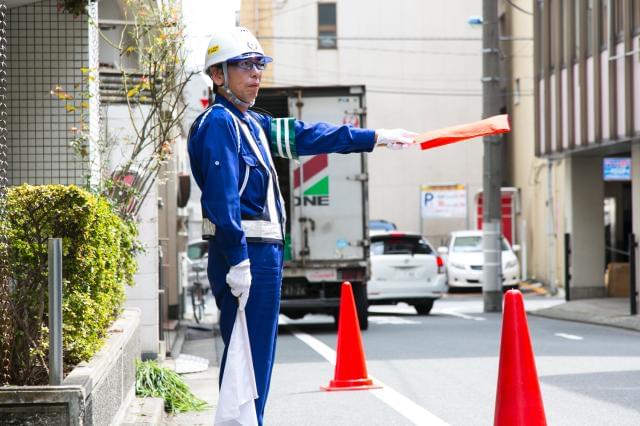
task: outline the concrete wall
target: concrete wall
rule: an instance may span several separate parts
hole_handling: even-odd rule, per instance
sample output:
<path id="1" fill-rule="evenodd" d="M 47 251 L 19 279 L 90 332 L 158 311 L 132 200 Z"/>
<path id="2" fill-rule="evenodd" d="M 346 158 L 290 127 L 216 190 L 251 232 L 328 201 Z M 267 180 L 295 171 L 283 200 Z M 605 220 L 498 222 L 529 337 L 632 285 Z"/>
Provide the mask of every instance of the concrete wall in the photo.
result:
<path id="1" fill-rule="evenodd" d="M 265 43 L 267 54 L 274 55 L 273 76 L 265 75 L 263 82 L 270 85 L 312 85 L 365 84 L 367 89 L 367 128 L 388 128 L 401 127 L 418 132 L 481 119 L 481 29 L 467 25 L 468 16 L 481 14 L 481 1 L 454 2 L 398 0 L 391 5 L 383 0 L 366 1 L 337 1 L 337 24 L 338 48 L 334 50 L 317 50 L 317 4 L 279 3 L 273 9 L 273 47 Z M 472 197 L 482 186 L 482 144 L 480 139 L 431 151 L 392 152 L 382 148 L 369 155 L 370 218 L 392 220 L 403 230 L 418 231 L 421 227 L 419 194 L 421 185 L 450 184 L 466 184 L 469 195 L 469 218 L 472 213 Z M 452 229 L 446 224 L 433 220 L 422 224 L 427 235 L 445 234 Z M 243 12 L 255 10 L 255 1 L 242 1 L 241 23 L 252 29 L 252 18 Z M 475 41 L 445 41 L 432 39 L 457 37 L 479 38 Z M 356 37 L 364 40 L 344 39 Z"/>
<path id="2" fill-rule="evenodd" d="M 632 156 L 632 207 L 633 215 L 632 222 L 633 232 L 636 238 L 636 242 L 640 241 L 640 141 L 637 141 L 632 144 L 631 152 Z M 640 246 L 636 246 L 636 289 L 640 289 Z"/>
<path id="3" fill-rule="evenodd" d="M 128 405 L 135 395 L 135 380 L 136 360 L 140 358 L 140 312 L 136 310 L 125 310 L 114 323 L 108 333 L 105 344 L 91 359 L 76 366 L 64 379 L 61 386 L 9 386 L 0 388 L 0 425 L 102 425 L 119 424 Z"/>
<path id="4" fill-rule="evenodd" d="M 569 186 L 566 193 L 567 201 L 565 213 L 567 230 L 571 235 L 571 245 L 572 249 L 570 258 L 572 275 L 570 291 L 572 299 L 603 297 L 605 293 L 604 280 L 604 215 L 603 211 L 604 189 L 604 183 L 602 179 L 601 160 L 600 156 L 590 157 L 580 157 L 574 156 L 566 159 L 567 182 Z"/>

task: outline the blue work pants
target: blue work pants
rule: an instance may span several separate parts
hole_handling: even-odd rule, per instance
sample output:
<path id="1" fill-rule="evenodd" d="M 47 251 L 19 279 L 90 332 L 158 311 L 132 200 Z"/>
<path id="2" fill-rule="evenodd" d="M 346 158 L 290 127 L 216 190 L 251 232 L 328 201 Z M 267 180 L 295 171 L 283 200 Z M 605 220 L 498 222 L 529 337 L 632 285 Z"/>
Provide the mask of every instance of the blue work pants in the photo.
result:
<path id="1" fill-rule="evenodd" d="M 262 426 L 264 412 L 274 360 L 277 334 L 283 259 L 283 248 L 282 244 L 264 243 L 248 243 L 248 253 L 251 264 L 252 283 L 249 298 L 245 309 L 256 381 L 259 398 L 255 400 L 258 424 Z M 224 257 L 220 253 L 216 253 L 215 245 L 210 245 L 208 267 L 208 274 L 213 294 L 220 313 L 220 330 L 225 347 L 220 368 L 220 382 L 221 384 L 229 344 L 238 306 L 237 298 L 233 296 L 226 281 L 226 276 L 230 267 Z"/>

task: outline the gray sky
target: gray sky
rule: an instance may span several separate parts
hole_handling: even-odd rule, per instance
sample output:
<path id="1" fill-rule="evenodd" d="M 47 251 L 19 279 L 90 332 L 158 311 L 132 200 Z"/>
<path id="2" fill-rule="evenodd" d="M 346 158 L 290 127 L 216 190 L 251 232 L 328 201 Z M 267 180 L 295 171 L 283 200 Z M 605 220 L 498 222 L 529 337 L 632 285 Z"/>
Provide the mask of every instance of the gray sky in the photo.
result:
<path id="1" fill-rule="evenodd" d="M 207 45 L 212 33 L 218 28 L 234 27 L 236 12 L 240 6 L 240 0 L 183 0 L 183 16 L 187 31 L 186 45 L 188 54 L 187 59 L 187 69 L 201 69 L 204 63 L 204 58 Z"/>

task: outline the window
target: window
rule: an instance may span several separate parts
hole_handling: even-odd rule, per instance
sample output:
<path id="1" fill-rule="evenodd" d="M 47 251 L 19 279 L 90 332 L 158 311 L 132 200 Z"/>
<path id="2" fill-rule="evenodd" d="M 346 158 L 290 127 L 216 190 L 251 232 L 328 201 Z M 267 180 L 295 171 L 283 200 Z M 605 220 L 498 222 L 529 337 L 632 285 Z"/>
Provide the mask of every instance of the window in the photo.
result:
<path id="1" fill-rule="evenodd" d="M 337 44 L 336 3 L 318 3 L 318 49 L 337 49 Z"/>
<path id="2" fill-rule="evenodd" d="M 565 65 L 568 64 L 570 65 L 574 63 L 575 57 L 575 51 L 572 38 L 572 31 L 574 31 L 571 20 L 574 19 L 573 10 L 573 6 L 572 2 L 568 1 L 564 1 L 563 4 L 563 53 L 566 56 L 563 56 L 563 61 L 565 61 Z M 567 55 L 571 57 L 566 58 Z M 575 25 L 575 22 L 572 23 Z"/>
<path id="3" fill-rule="evenodd" d="M 208 252 L 208 241 L 200 241 L 195 243 L 189 244 L 187 248 L 187 255 L 189 259 L 193 260 L 197 260 L 203 258 Z"/>
<path id="4" fill-rule="evenodd" d="M 544 28 L 543 19 L 544 21 L 543 8 L 543 2 L 536 2 L 535 4 L 537 17 L 536 21 L 536 26 L 535 31 L 538 37 L 538 43 L 535 44 L 534 49 L 536 49 L 535 53 L 538 59 L 538 77 L 541 77 L 544 73 L 544 65 L 543 55 L 546 49 L 545 46 L 547 35 L 545 35 L 543 30 Z"/>
<path id="5" fill-rule="evenodd" d="M 586 27 L 587 34 L 586 35 L 587 38 L 586 43 L 586 50 L 587 48 L 586 56 L 589 56 L 593 54 L 593 30 L 594 32 L 593 23 L 593 0 L 589 0 L 587 3 Z"/>
<path id="6" fill-rule="evenodd" d="M 561 46 L 561 37 L 559 37 L 558 28 L 560 18 L 561 20 L 561 16 L 559 13 L 559 6 L 561 6 L 561 1 L 550 2 L 549 5 L 551 13 L 550 20 L 550 42 L 550 66 L 552 71 L 556 71 L 556 68 L 561 68 L 562 64 L 557 64 L 557 58 L 558 50 Z"/>
<path id="7" fill-rule="evenodd" d="M 380 238 L 372 238 L 371 247 L 371 255 L 377 255 L 412 254 L 410 255 L 421 254 L 434 254 L 434 252 L 427 242 L 422 237 L 405 235 L 403 236 L 387 236 Z"/>
<path id="8" fill-rule="evenodd" d="M 609 1 L 605 0 L 600 2 L 601 8 L 601 31 L 600 48 L 603 50 L 608 48 L 608 33 L 609 29 L 608 22 L 609 24 L 608 11 L 608 2 Z"/>
<path id="9" fill-rule="evenodd" d="M 614 30 L 615 38 L 616 42 L 620 42 L 623 38 L 624 24 L 624 6 L 622 1 L 611 1 L 612 12 L 614 15 Z"/>
<path id="10" fill-rule="evenodd" d="M 575 54 L 574 56 L 577 62 L 581 57 L 582 42 L 581 35 L 581 29 L 584 24 L 581 15 L 581 10 L 582 2 L 578 0 L 574 0 L 574 4 L 575 10 L 574 8 L 575 34 Z"/>
<path id="11" fill-rule="evenodd" d="M 455 238 L 452 249 L 453 252 L 482 252 L 483 249 L 482 244 L 482 236 L 460 236 Z M 506 251 L 510 250 L 503 236 L 501 241 L 501 245 L 502 251 Z"/>

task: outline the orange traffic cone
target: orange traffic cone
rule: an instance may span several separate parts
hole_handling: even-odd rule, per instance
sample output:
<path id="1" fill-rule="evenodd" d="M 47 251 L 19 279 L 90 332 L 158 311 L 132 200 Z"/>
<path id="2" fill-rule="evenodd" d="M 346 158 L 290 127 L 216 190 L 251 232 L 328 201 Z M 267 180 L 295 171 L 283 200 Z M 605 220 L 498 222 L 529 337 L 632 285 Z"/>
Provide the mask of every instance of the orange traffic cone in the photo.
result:
<path id="1" fill-rule="evenodd" d="M 363 348 L 355 303 L 350 282 L 343 282 L 341 290 L 341 296 L 339 318 L 336 363 L 334 377 L 330 382 L 329 386 L 321 386 L 322 390 L 330 391 L 345 390 L 362 390 L 382 387 L 373 384 L 373 380 L 368 377 L 365 356 Z"/>
<path id="2" fill-rule="evenodd" d="M 547 425 L 546 420 L 527 321 L 524 307 L 522 294 L 517 290 L 510 290 L 505 295 L 497 391 L 494 422 L 495 426 L 531 426 Z"/>

